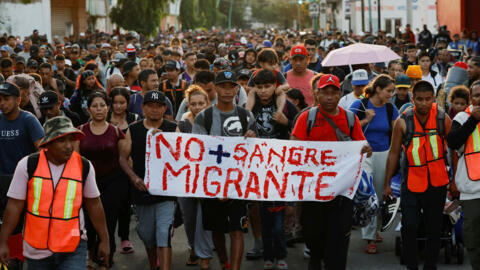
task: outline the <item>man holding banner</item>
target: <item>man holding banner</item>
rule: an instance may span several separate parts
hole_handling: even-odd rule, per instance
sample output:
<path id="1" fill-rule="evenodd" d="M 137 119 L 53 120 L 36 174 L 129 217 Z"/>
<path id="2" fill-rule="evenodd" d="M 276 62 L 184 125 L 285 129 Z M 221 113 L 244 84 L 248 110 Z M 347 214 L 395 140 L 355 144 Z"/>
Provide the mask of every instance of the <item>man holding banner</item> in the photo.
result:
<path id="1" fill-rule="evenodd" d="M 326 270 L 346 269 L 348 247 L 353 217 L 353 201 L 349 198 L 339 195 L 326 202 L 303 202 L 301 220 L 305 242 L 310 251 L 309 270 L 321 270 L 323 261 Z M 293 129 L 291 139 L 305 141 L 345 141 L 349 140 L 360 141 L 365 140 L 358 118 L 351 112 L 337 106 L 341 97 L 340 82 L 336 76 L 328 74 L 321 77 L 318 82 L 318 87 L 314 92 L 315 102 L 318 106 L 305 111 L 299 116 Z M 362 147 L 361 154 L 366 153 L 369 157 L 373 151 L 368 144 Z"/>
<path id="2" fill-rule="evenodd" d="M 122 148 L 119 160 L 122 168 L 129 177 L 135 188 L 133 190 L 133 200 L 136 206 L 136 211 L 138 219 L 137 232 L 144 244 L 146 249 L 151 269 L 153 270 L 157 269 L 157 261 L 160 262 L 160 269 L 165 270 L 170 269 L 172 251 L 171 250 L 171 239 L 173 231 L 173 225 L 175 209 L 175 197 L 158 196 L 152 195 L 147 191 L 148 186 L 144 183 L 147 143 L 146 145 L 147 133 L 149 129 L 165 132 L 175 132 L 176 128 L 176 124 L 163 118 L 167 108 L 165 93 L 153 90 L 145 93 L 143 100 L 142 110 L 145 118 L 130 125 L 125 137 L 125 144 Z M 131 156 L 133 163 L 133 169 L 129 166 L 128 160 Z"/>
<path id="3" fill-rule="evenodd" d="M 230 199 L 229 200 L 212 198 L 203 200 L 202 205 L 204 228 L 212 231 L 213 241 L 223 269 L 240 270 L 241 261 L 244 247 L 243 232 L 247 227 L 247 202 L 243 200 Z M 237 136 L 256 137 L 255 126 L 255 121 L 252 113 L 241 107 L 234 105 L 234 99 L 238 91 L 239 87 L 235 80 L 234 75 L 231 71 L 224 71 L 217 74 L 215 81 L 215 89 L 217 93 L 217 104 L 211 106 L 206 109 L 197 115 L 194 122 L 192 133 L 209 135 L 233 137 Z M 225 234 L 227 231 L 230 235 L 231 241 L 231 269 L 228 259 L 225 243 Z"/>

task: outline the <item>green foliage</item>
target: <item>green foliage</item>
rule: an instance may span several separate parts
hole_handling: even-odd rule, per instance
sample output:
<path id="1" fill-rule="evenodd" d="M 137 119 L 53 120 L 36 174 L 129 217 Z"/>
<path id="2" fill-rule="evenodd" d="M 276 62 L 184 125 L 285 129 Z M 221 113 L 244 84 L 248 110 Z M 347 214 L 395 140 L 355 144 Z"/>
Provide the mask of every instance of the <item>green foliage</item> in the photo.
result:
<path id="1" fill-rule="evenodd" d="M 202 28 L 211 29 L 213 26 L 226 28 L 228 25 L 228 21 L 230 0 L 185 0 L 181 2 L 180 11 L 180 20 L 184 29 L 193 29 Z M 232 19 L 232 27 L 242 27 L 246 24 L 243 19 L 245 7 L 245 0 L 233 0 Z"/>
<path id="2" fill-rule="evenodd" d="M 132 30 L 145 35 L 154 35 L 159 25 L 162 14 L 165 11 L 170 0 L 118 0 L 117 5 L 110 10 L 110 17 L 112 21 L 119 26 L 127 30 Z M 189 1 L 181 1 L 185 3 Z"/>
<path id="3" fill-rule="evenodd" d="M 300 20 L 301 27 L 307 27 L 311 24 L 311 20 L 308 15 L 308 9 L 306 4 L 298 5 L 297 1 L 285 0 L 257 0 L 252 2 L 252 17 L 256 20 L 265 24 L 266 25 L 278 25 L 279 27 L 286 28 L 293 26 L 293 21 L 296 20 L 298 24 Z"/>

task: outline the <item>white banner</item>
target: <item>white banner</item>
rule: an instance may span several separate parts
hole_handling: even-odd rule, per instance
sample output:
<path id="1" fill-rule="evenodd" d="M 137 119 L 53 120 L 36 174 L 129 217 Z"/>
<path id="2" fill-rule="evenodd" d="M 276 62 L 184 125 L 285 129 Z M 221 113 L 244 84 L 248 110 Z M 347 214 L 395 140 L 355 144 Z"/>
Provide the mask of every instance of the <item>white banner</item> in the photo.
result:
<path id="1" fill-rule="evenodd" d="M 218 137 L 181 133 L 167 133 L 159 132 L 154 135 L 149 131 L 147 138 L 145 183 L 150 193 L 156 195 L 183 197 L 230 198 L 235 199 L 281 201 L 328 201 L 339 195 L 353 198 L 360 179 L 365 155 L 359 154 L 366 141 L 340 142 L 326 142 L 296 141 L 234 137 Z"/>

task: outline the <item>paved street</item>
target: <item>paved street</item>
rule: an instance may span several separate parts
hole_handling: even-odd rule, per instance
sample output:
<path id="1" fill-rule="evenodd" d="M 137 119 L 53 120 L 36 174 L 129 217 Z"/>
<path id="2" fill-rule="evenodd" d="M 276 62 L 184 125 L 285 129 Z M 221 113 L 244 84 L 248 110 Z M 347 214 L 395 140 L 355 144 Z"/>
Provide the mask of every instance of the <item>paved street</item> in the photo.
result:
<path id="1" fill-rule="evenodd" d="M 399 260 L 394 253 L 394 241 L 395 237 L 398 233 L 392 230 L 384 234 L 384 242 L 378 245 L 380 253 L 376 255 L 368 255 L 364 253 L 365 242 L 361 240 L 361 234 L 359 229 L 352 231 L 352 237 L 349 250 L 348 265 L 347 269 L 356 270 L 387 269 L 389 270 L 406 269 L 399 264 Z M 136 250 L 133 254 L 124 255 L 117 252 L 114 259 L 115 263 L 113 270 L 128 269 L 148 270 L 148 264 L 144 250 L 142 248 L 142 244 L 137 235 L 134 226 L 135 222 L 132 222 L 131 233 L 130 235 Z M 187 240 L 182 226 L 176 230 L 172 243 L 173 249 L 173 258 L 172 269 L 177 270 L 184 270 L 199 269 L 196 267 L 189 267 L 185 266 L 185 262 L 187 254 Z M 307 269 L 307 260 L 303 258 L 303 244 L 298 244 L 293 248 L 288 249 L 289 253 L 287 259 L 290 269 Z M 463 265 L 444 265 L 444 251 L 442 248 L 440 256 L 439 270 L 447 269 L 464 270 L 471 269 L 467 255 Z M 242 261 L 242 270 L 263 270 L 263 260 L 255 261 Z M 251 234 L 245 235 L 246 245 L 246 250 L 250 249 L 253 243 Z M 216 257 L 212 264 L 212 270 L 220 269 Z M 451 259 L 455 264 L 455 258 Z"/>

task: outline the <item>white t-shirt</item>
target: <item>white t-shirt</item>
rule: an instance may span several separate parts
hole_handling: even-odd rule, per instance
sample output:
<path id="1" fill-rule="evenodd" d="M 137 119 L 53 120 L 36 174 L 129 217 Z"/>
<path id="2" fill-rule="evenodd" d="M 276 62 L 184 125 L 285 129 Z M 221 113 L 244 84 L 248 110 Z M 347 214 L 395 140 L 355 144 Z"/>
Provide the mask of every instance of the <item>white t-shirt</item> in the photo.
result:
<path id="1" fill-rule="evenodd" d="M 359 99 L 357 98 L 356 98 L 353 92 L 350 93 L 342 97 L 339 102 L 338 106 L 339 106 L 346 110 L 349 110 L 351 105 L 357 100 Z"/>
<path id="2" fill-rule="evenodd" d="M 438 87 L 439 87 L 442 82 L 443 84 L 443 79 L 441 75 L 438 72 L 435 77 L 432 77 L 432 73 L 430 72 L 427 76 L 423 75 L 422 77 L 422 81 L 423 80 L 430 82 L 434 88 L 435 94 L 436 95 Z"/>
<path id="3" fill-rule="evenodd" d="M 465 200 L 480 199 L 480 181 L 471 181 L 468 175 L 466 166 L 465 162 L 465 158 L 463 154 L 465 146 L 464 144 L 457 152 L 459 157 L 457 165 L 457 168 L 455 176 L 455 182 L 458 189 L 460 193 L 460 200 Z M 453 120 L 463 125 L 468 119 L 469 115 L 465 112 L 459 112 L 454 118 Z"/>
<path id="4" fill-rule="evenodd" d="M 28 177 L 27 164 L 28 156 L 21 159 L 18 163 L 11 183 L 7 195 L 10 198 L 21 200 L 26 200 L 27 192 Z M 100 193 L 97 187 L 94 168 L 90 162 L 90 166 L 89 173 L 86 179 L 83 189 L 83 194 L 84 198 L 96 198 L 100 196 Z M 24 240 L 23 243 L 23 255 L 28 258 L 33 259 L 44 259 L 54 254 L 48 250 L 39 250 L 32 247 Z M 63 171 L 65 164 L 60 165 L 56 165 L 48 161 L 53 181 L 54 187 L 57 185 Z M 80 228 L 83 233 L 82 235 L 82 239 L 87 240 L 85 226 L 83 210 L 81 209 L 79 214 Z"/>

